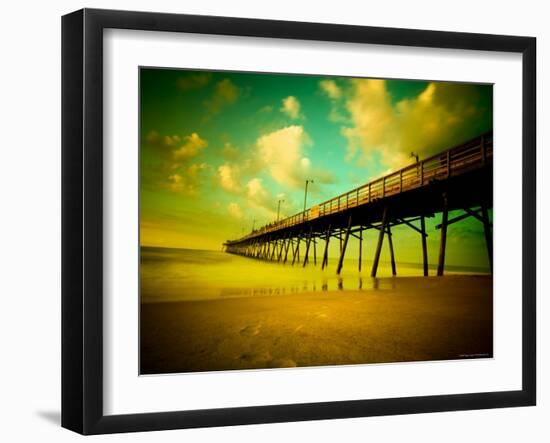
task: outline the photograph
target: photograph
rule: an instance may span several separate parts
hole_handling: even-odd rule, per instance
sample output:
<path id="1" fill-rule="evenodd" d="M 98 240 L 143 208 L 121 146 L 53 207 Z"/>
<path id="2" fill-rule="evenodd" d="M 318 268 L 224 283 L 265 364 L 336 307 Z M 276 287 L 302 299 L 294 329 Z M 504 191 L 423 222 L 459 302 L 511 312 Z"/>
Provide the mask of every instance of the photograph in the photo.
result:
<path id="1" fill-rule="evenodd" d="M 238 370 L 316 367 L 493 358 L 493 84 L 444 81 L 181 69 L 139 66 L 139 366 L 141 375 Z"/>

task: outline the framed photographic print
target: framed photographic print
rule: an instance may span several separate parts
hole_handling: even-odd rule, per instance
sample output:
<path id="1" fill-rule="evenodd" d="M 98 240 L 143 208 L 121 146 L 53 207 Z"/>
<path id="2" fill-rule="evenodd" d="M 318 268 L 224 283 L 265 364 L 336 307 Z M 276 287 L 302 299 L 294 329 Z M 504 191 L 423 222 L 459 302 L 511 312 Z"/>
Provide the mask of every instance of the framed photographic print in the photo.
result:
<path id="1" fill-rule="evenodd" d="M 216 17 L 84 9 L 62 17 L 63 168 L 62 426 L 84 434 L 123 432 L 534 405 L 536 397 L 535 312 L 535 38 Z"/>

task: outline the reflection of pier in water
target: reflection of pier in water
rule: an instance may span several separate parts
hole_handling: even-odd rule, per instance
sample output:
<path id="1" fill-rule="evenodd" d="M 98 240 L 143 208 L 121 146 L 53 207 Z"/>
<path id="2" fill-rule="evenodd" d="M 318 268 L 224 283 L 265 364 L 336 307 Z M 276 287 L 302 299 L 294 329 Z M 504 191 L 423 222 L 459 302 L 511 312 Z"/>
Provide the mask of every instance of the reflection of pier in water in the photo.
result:
<path id="1" fill-rule="evenodd" d="M 358 267 L 361 272 L 363 247 L 363 230 L 374 229 L 378 231 L 378 240 L 375 250 L 371 273 L 372 278 L 376 276 L 384 237 L 388 239 L 392 271 L 396 276 L 396 266 L 393 247 L 392 228 L 404 224 L 419 233 L 423 255 L 423 275 L 428 276 L 428 258 L 427 254 L 425 218 L 441 213 L 441 223 L 436 226 L 441 235 L 437 273 L 440 277 L 444 273 L 448 226 L 472 216 L 483 224 L 490 267 L 492 272 L 492 228 L 488 213 L 493 203 L 493 133 L 486 133 L 476 138 L 366 184 L 292 216 L 262 227 L 241 238 L 224 243 L 227 252 L 255 258 L 293 264 L 300 263 L 300 248 L 303 243 L 302 266 L 309 265 L 312 252 L 313 265 L 317 265 L 317 243 L 324 242 L 324 251 L 321 260 L 322 270 L 328 265 L 328 246 L 332 238 L 338 239 L 340 247 L 337 274 L 341 273 L 350 236 L 359 239 L 359 256 Z M 448 213 L 453 210 L 462 210 L 464 213 L 449 220 Z"/>
<path id="2" fill-rule="evenodd" d="M 259 296 L 274 296 L 307 292 L 327 292 L 351 290 L 356 290 L 360 291 L 367 290 L 394 290 L 396 287 L 395 280 L 391 278 L 366 278 L 360 277 L 346 278 L 339 277 L 332 279 L 322 279 L 319 285 L 316 281 L 311 282 L 305 281 L 301 284 L 293 284 L 286 286 L 273 286 L 250 288 L 243 287 L 241 288 L 222 288 L 219 296 L 224 297 Z"/>

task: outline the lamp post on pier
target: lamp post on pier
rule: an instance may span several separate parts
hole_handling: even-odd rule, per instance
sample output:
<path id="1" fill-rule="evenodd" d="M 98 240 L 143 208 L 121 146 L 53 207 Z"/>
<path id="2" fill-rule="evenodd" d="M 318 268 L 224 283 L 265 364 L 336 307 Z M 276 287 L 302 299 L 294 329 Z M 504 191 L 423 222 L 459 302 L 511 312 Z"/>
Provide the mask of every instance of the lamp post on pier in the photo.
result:
<path id="1" fill-rule="evenodd" d="M 314 181 L 310 179 L 307 179 L 305 182 L 305 187 L 304 204 L 304 211 L 305 213 L 307 202 L 308 186 L 311 182 L 312 185 L 314 182 Z"/>
<path id="2" fill-rule="evenodd" d="M 279 221 L 280 211 L 280 207 L 282 202 L 284 202 L 284 199 L 280 200 L 278 202 L 277 217 L 277 221 L 276 219 L 277 223 Z"/>
<path id="3" fill-rule="evenodd" d="M 419 162 L 419 156 L 417 153 L 413 152 L 411 152 L 410 156 L 415 158 L 416 170 L 416 176 L 421 178 L 420 179 L 421 185 L 422 185 L 421 168 L 421 166 Z M 402 183 L 401 186 L 402 188 Z"/>
<path id="4" fill-rule="evenodd" d="M 306 209 L 307 201 L 308 185 L 311 183 L 312 185 L 314 182 L 314 181 L 310 179 L 306 179 L 305 183 L 305 187 L 304 204 L 303 215 L 303 219 L 305 219 L 305 213 Z"/>

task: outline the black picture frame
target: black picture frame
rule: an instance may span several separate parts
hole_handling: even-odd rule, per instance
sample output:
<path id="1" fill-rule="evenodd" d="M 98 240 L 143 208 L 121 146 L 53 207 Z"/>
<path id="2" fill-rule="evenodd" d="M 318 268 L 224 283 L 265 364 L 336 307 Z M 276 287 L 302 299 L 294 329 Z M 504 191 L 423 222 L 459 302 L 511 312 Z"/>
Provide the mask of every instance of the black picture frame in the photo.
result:
<path id="1" fill-rule="evenodd" d="M 342 418 L 536 405 L 536 400 L 536 136 L 536 38 L 525 37 L 309 23 L 157 13 L 83 9 L 64 16 L 62 20 L 62 426 L 83 434 L 94 434 Z M 307 40 L 437 48 L 447 48 L 518 53 L 522 55 L 523 78 L 522 117 L 523 198 L 522 217 L 522 390 L 493 392 L 280 405 L 117 415 L 105 415 L 103 411 L 103 288 L 103 183 L 103 31 L 108 28 Z"/>

